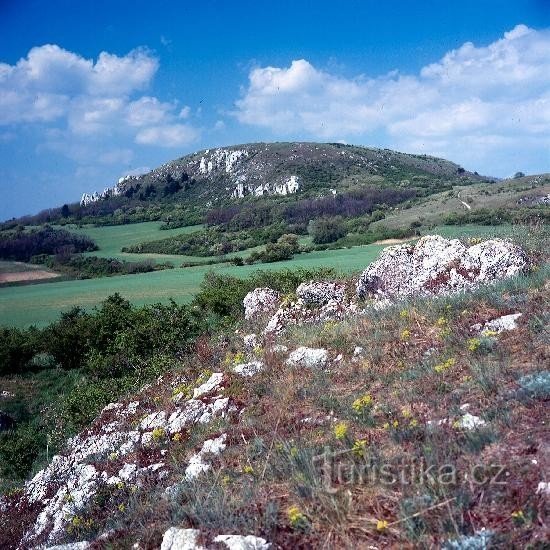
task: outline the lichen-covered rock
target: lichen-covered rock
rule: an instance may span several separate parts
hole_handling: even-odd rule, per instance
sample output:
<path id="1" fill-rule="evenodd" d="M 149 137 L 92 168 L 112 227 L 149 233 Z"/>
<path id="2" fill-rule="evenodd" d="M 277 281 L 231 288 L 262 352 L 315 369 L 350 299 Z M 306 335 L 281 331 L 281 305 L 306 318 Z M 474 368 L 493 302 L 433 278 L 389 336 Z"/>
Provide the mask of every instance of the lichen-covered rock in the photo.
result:
<path id="1" fill-rule="evenodd" d="M 217 455 L 221 453 L 226 447 L 227 434 L 221 434 L 218 438 L 207 440 L 204 442 L 200 451 L 192 456 L 185 471 L 185 479 L 189 481 L 194 479 L 204 472 L 208 471 L 211 467 L 206 458 L 208 454 Z"/>
<path id="2" fill-rule="evenodd" d="M 310 282 L 300 284 L 296 290 L 297 297 L 306 305 L 312 307 L 324 305 L 331 301 L 342 302 L 345 298 L 345 287 L 342 283 L 326 281 L 312 281 Z"/>
<path id="3" fill-rule="evenodd" d="M 220 388 L 221 383 L 223 379 L 223 373 L 219 372 L 214 372 L 208 380 L 197 388 L 195 388 L 193 394 L 193 398 L 195 399 L 202 396 L 212 392 Z"/>
<path id="4" fill-rule="evenodd" d="M 289 356 L 286 362 L 292 366 L 311 368 L 318 368 L 326 366 L 328 359 L 328 350 L 321 348 L 310 348 L 302 346 L 292 352 Z"/>
<path id="5" fill-rule="evenodd" d="M 499 334 L 505 331 L 513 330 L 517 328 L 517 321 L 522 315 L 522 313 L 517 313 L 506 315 L 490 320 L 483 324 L 479 323 L 472 325 L 471 330 L 481 332 L 483 334 L 487 332 L 495 332 Z"/>
<path id="6" fill-rule="evenodd" d="M 416 244 L 408 244 L 393 246 L 384 249 L 377 260 L 368 266 L 361 276 L 357 284 L 357 292 L 360 297 L 388 298 L 393 299 L 413 296 L 446 294 L 470 289 L 518 274 L 527 266 L 526 253 L 519 247 L 508 241 L 500 239 L 489 240 L 468 248 L 455 238 L 450 240 L 435 235 L 421 238 Z"/>
<path id="7" fill-rule="evenodd" d="M 356 303 L 352 301 L 340 300 L 330 300 L 323 305 L 313 308 L 307 305 L 300 299 L 295 302 L 282 305 L 275 313 L 268 322 L 264 331 L 264 335 L 280 334 L 288 327 L 294 325 L 300 325 L 312 323 L 319 323 L 327 321 L 338 321 L 350 316 L 358 313 L 358 308 Z"/>
<path id="8" fill-rule="evenodd" d="M 256 288 L 245 296 L 243 303 L 245 310 L 245 319 L 252 320 L 260 316 L 273 313 L 277 309 L 280 299 L 280 293 L 270 288 Z"/>
<path id="9" fill-rule="evenodd" d="M 254 375 L 262 371 L 265 367 L 264 363 L 260 361 L 251 361 L 251 362 L 239 364 L 234 367 L 233 370 L 235 373 L 245 377 L 249 377 Z"/>
<path id="10" fill-rule="evenodd" d="M 204 548 L 197 543 L 200 533 L 200 531 L 193 529 L 186 529 L 171 527 L 164 533 L 161 545 L 161 550 L 204 550 Z"/>

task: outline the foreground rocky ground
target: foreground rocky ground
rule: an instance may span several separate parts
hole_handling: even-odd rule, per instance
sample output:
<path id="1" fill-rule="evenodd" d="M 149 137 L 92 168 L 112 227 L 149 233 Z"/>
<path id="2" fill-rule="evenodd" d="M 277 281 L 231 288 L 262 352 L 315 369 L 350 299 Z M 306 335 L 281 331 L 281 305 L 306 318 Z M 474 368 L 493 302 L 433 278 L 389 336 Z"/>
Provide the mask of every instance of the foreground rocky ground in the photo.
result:
<path id="1" fill-rule="evenodd" d="M 444 547 L 448 548 L 543 547 L 548 539 L 548 401 L 550 393 L 547 272 L 522 248 L 502 239 L 470 244 L 427 236 L 416 243 L 390 247 L 356 280 L 306 282 L 286 297 L 268 288 L 257 289 L 245 296 L 242 321 L 237 331 L 198 340 L 194 356 L 128 399 L 108 405 L 90 427 L 68 442 L 66 449 L 22 488 L 0 499 L 0 548 L 219 548 L 242 549 L 332 547 Z"/>

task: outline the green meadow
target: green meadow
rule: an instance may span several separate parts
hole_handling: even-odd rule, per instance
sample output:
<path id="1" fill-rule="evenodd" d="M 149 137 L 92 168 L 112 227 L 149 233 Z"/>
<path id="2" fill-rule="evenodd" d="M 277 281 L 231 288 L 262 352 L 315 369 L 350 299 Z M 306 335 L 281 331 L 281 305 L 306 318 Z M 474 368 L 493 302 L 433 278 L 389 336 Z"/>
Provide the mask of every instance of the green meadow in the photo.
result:
<path id="1" fill-rule="evenodd" d="M 316 252 L 296 256 L 292 261 L 258 265 L 236 266 L 225 264 L 187 268 L 179 268 L 142 274 L 83 280 L 75 280 L 25 286 L 0 288 L 0 324 L 5 325 L 24 326 L 35 325 L 42 326 L 56 319 L 61 311 L 66 311 L 76 304 L 87 309 L 97 305 L 108 296 L 116 292 L 138 305 L 160 302 L 166 302 L 171 298 L 180 303 L 188 302 L 197 291 L 204 276 L 209 270 L 241 277 L 246 277 L 250 272 L 260 269 L 280 270 L 286 268 L 328 266 L 347 273 L 360 270 L 376 258 L 379 252 L 383 247 L 378 244 L 355 248 Z"/>
<path id="2" fill-rule="evenodd" d="M 76 305 L 88 309 L 94 307 L 110 295 L 117 292 L 135 304 L 140 305 L 167 301 L 173 299 L 180 304 L 190 301 L 198 289 L 206 273 L 212 271 L 243 277 L 258 269 L 273 270 L 298 268 L 331 267 L 342 273 L 359 272 L 377 257 L 383 246 L 374 244 L 346 249 L 319 251 L 296 255 L 293 260 L 268 264 L 237 266 L 222 264 L 173 269 L 142 274 L 107 277 L 98 279 L 61 281 L 22 286 L 0 288 L 0 325 L 27 326 L 34 325 L 43 326 L 56 319 L 60 313 Z M 157 262 L 170 261 L 178 267 L 184 261 L 197 260 L 196 257 L 147 254 L 124 254 L 119 251 L 125 245 L 196 230 L 202 226 L 196 226 L 165 231 L 159 231 L 160 222 L 147 222 L 132 225 L 101 227 L 68 228 L 73 231 L 85 233 L 95 240 L 101 249 L 91 254 L 107 257 L 114 257 L 131 260 L 142 260 L 148 257 Z M 430 233 L 437 233 L 447 237 L 466 236 L 489 236 L 510 232 L 510 227 L 466 226 L 435 227 Z"/>

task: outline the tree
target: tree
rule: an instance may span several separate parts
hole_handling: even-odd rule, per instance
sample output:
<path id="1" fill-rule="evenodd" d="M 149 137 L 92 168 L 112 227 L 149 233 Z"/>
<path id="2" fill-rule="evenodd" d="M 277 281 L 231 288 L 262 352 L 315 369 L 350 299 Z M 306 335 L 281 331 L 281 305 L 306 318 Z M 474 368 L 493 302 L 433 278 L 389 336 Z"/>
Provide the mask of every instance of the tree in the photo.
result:
<path id="1" fill-rule="evenodd" d="M 525 175 L 523 172 L 519 171 L 515 173 L 514 178 L 515 179 L 521 178 L 526 176 Z"/>
<path id="2" fill-rule="evenodd" d="M 66 204 L 64 204 L 61 209 L 61 214 L 63 218 L 65 218 L 69 217 L 71 213 L 70 210 L 69 206 Z"/>
<path id="3" fill-rule="evenodd" d="M 346 235 L 346 229 L 344 225 L 342 217 L 336 216 L 338 217 L 325 217 L 314 220 L 309 223 L 308 231 L 312 238 L 314 244 L 324 244 L 334 242 Z"/>

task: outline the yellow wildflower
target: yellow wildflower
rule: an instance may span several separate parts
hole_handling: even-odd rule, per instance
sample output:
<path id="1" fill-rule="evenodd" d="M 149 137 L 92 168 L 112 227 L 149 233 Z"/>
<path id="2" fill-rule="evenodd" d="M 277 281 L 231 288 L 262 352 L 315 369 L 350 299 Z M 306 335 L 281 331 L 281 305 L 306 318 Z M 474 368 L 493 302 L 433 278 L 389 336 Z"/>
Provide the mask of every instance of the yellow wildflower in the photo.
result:
<path id="1" fill-rule="evenodd" d="M 467 341 L 468 350 L 472 352 L 473 352 L 477 351 L 481 344 L 481 342 L 479 338 L 472 338 Z"/>
<path id="2" fill-rule="evenodd" d="M 384 520 L 377 520 L 377 524 L 376 527 L 378 531 L 383 531 L 387 528 L 389 524 L 388 521 Z"/>
<path id="3" fill-rule="evenodd" d="M 307 518 L 300 510 L 297 506 L 291 506 L 287 511 L 287 516 L 290 524 L 292 528 L 296 528 L 303 527 L 307 524 Z"/>
<path id="4" fill-rule="evenodd" d="M 156 441 L 160 440 L 161 439 L 165 436 L 165 430 L 162 428 L 155 428 L 152 432 L 152 438 Z"/>
<path id="5" fill-rule="evenodd" d="M 362 413 L 366 409 L 372 406 L 373 402 L 373 398 L 370 394 L 366 394 L 353 401 L 352 406 L 353 410 L 357 413 Z"/>
<path id="6" fill-rule="evenodd" d="M 336 439 L 341 440 L 345 438 L 348 432 L 348 428 L 347 424 L 343 422 L 340 422 L 335 425 L 334 430 L 334 434 L 336 438 Z"/>
<path id="7" fill-rule="evenodd" d="M 408 341 L 410 338 L 411 334 L 410 330 L 406 329 L 402 331 L 400 336 L 402 341 Z"/>
<path id="8" fill-rule="evenodd" d="M 254 470 L 252 466 L 250 465 L 245 465 L 243 468 L 243 473 L 252 475 L 254 472 Z"/>

